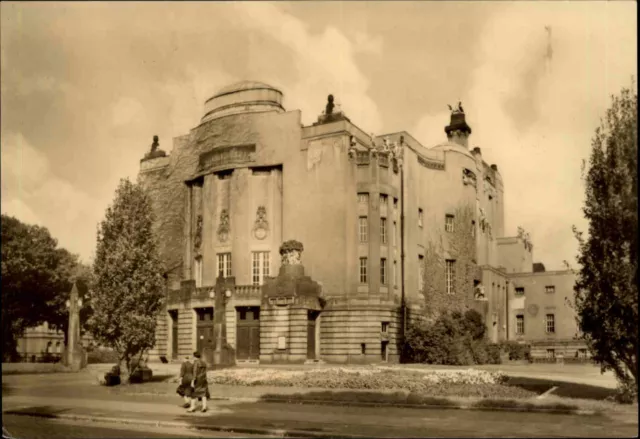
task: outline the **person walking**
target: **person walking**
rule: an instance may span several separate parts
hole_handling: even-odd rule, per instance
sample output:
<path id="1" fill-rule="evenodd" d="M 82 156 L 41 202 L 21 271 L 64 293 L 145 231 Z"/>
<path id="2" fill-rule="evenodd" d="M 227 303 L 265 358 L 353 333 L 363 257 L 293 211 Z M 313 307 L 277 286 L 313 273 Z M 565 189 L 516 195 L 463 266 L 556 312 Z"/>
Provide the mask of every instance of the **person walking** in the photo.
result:
<path id="1" fill-rule="evenodd" d="M 192 386 L 192 382 L 194 378 L 193 373 L 193 364 L 190 360 L 190 357 L 187 355 L 184 362 L 182 363 L 180 373 L 180 384 L 176 391 L 178 394 L 184 398 L 184 408 L 189 408 L 190 406 L 191 397 L 193 392 Z"/>
<path id="2" fill-rule="evenodd" d="M 194 352 L 193 356 L 195 357 L 193 365 L 193 377 L 194 377 L 192 386 L 193 388 L 191 400 L 191 405 L 187 412 L 194 412 L 196 409 L 196 403 L 198 399 L 202 399 L 202 412 L 207 412 L 207 399 L 209 395 L 207 376 L 207 365 L 205 361 L 201 359 L 201 356 L 199 352 Z"/>

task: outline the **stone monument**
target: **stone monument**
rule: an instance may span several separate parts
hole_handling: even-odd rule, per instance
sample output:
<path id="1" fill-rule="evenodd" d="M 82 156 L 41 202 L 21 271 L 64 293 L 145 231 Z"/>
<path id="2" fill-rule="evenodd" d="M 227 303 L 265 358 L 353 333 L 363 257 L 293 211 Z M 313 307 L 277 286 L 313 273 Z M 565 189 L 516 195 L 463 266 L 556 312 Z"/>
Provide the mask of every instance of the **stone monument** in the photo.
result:
<path id="1" fill-rule="evenodd" d="M 78 284 L 74 283 L 70 294 L 70 298 L 67 303 L 69 311 L 69 321 L 68 328 L 67 345 L 65 349 L 64 364 L 69 367 L 74 371 L 78 371 L 86 366 L 87 362 L 87 355 L 81 343 L 80 326 L 80 310 L 82 306 L 82 299 L 79 295 Z"/>

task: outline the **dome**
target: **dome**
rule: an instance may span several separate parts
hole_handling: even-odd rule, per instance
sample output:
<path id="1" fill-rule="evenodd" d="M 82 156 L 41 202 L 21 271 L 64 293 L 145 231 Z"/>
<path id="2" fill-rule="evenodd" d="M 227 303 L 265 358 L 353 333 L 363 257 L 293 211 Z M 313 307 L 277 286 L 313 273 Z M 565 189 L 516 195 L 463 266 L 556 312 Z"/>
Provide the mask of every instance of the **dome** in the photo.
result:
<path id="1" fill-rule="evenodd" d="M 283 95 L 281 91 L 274 87 L 265 83 L 256 81 L 245 80 L 226 86 L 219 90 L 210 98 L 205 103 L 205 113 L 201 121 L 202 123 L 216 118 L 233 114 L 270 111 L 276 111 L 280 112 L 284 111 L 282 104 Z"/>
<path id="2" fill-rule="evenodd" d="M 437 151 L 455 151 L 467 156 L 475 160 L 474 156 L 470 152 L 467 148 L 463 146 L 453 142 L 445 142 L 435 146 L 429 149 Z"/>

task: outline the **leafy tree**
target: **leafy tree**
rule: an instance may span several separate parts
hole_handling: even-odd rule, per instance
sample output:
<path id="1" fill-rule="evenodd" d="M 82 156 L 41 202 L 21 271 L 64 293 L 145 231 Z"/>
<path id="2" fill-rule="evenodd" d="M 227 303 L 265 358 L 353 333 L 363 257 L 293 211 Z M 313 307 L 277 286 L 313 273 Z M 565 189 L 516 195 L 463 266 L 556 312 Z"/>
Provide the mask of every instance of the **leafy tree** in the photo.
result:
<path id="1" fill-rule="evenodd" d="M 12 216 L 2 215 L 1 220 L 2 257 L 1 264 L 2 307 L 3 357 L 9 359 L 16 359 L 17 339 L 21 337 L 27 328 L 39 325 L 48 320 L 50 308 L 48 304 L 55 299 L 62 287 L 62 274 L 60 270 L 60 249 L 57 249 L 57 242 L 44 227 L 25 224 Z"/>
<path id="2" fill-rule="evenodd" d="M 425 248 L 423 267 L 423 293 L 426 315 L 433 320 L 446 310 L 456 310 L 462 312 L 467 308 L 468 302 L 473 295 L 473 277 L 476 267 L 476 245 L 472 230 L 472 225 L 475 217 L 473 208 L 466 203 L 456 207 L 453 212 L 453 231 L 446 232 L 443 224 L 436 228 L 435 239 L 428 242 Z M 445 272 L 447 259 L 455 260 L 453 282 L 453 294 L 447 294 Z"/>
<path id="3" fill-rule="evenodd" d="M 574 232 L 579 242 L 579 262 L 581 266 L 575 286 L 575 305 L 578 323 L 595 361 L 600 363 L 602 371 L 613 370 L 621 385 L 637 389 L 638 317 L 637 238 L 638 230 L 637 165 L 637 92 L 633 89 L 624 88 L 619 96 L 613 96 L 612 103 L 592 140 L 592 150 L 587 173 L 584 177 L 586 188 L 586 199 L 583 211 L 589 223 L 587 238 L 574 227 Z"/>
<path id="4" fill-rule="evenodd" d="M 93 307 L 93 314 L 90 319 L 90 330 L 97 342 L 103 345 L 112 347 L 118 353 L 119 363 L 125 363 L 130 376 L 134 373 L 144 353 L 154 346 L 157 317 L 163 306 L 165 287 L 163 276 L 163 268 L 158 254 L 156 238 L 152 229 L 154 219 L 150 198 L 142 186 L 123 179 L 117 188 L 114 202 L 108 209 L 98 231 L 96 254 L 94 265 L 94 284 L 91 296 Z"/>

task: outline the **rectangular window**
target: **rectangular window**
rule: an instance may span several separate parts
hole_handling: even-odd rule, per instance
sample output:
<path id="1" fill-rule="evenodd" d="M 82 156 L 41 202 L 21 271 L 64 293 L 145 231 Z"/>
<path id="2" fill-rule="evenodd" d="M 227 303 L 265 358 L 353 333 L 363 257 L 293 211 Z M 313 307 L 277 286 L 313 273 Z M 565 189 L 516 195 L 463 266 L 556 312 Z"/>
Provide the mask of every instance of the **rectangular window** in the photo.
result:
<path id="1" fill-rule="evenodd" d="M 199 257 L 195 259 L 194 264 L 194 278 L 197 289 L 198 288 L 202 286 L 202 259 L 203 258 Z"/>
<path id="2" fill-rule="evenodd" d="M 360 283 L 366 284 L 367 282 L 367 258 L 365 257 L 361 257 L 363 258 L 360 258 L 359 272 L 360 276 Z"/>
<path id="3" fill-rule="evenodd" d="M 397 261 L 394 261 L 393 264 L 393 271 L 394 285 L 397 289 L 398 285 L 398 279 L 397 281 L 398 276 Z"/>
<path id="4" fill-rule="evenodd" d="M 367 193 L 358 193 L 358 202 L 359 204 L 368 205 L 369 199 L 369 194 Z"/>
<path id="5" fill-rule="evenodd" d="M 446 260 L 445 275 L 446 286 L 446 290 L 447 294 L 454 294 L 454 287 L 455 265 L 455 260 Z"/>
<path id="6" fill-rule="evenodd" d="M 448 232 L 453 232 L 454 230 L 454 215 L 449 215 L 448 213 L 445 217 L 445 231 Z"/>
<path id="7" fill-rule="evenodd" d="M 553 349 L 547 349 L 546 351 L 546 355 L 547 359 L 555 359 L 555 350 Z"/>
<path id="8" fill-rule="evenodd" d="M 226 278 L 232 276 L 231 260 L 231 253 L 218 253 L 217 256 L 218 273 L 218 277 Z"/>
<path id="9" fill-rule="evenodd" d="M 380 194 L 379 196 L 379 200 L 381 208 L 384 206 L 385 207 L 387 206 L 388 200 L 388 196 L 385 194 Z"/>
<path id="10" fill-rule="evenodd" d="M 515 290 L 515 294 L 519 296 L 524 295 L 525 291 L 524 287 L 516 287 Z"/>
<path id="11" fill-rule="evenodd" d="M 380 228 L 381 244 L 387 244 L 387 222 L 386 218 L 380 218 Z"/>
<path id="12" fill-rule="evenodd" d="M 516 334 L 521 335 L 525 334 L 524 333 L 524 315 L 517 315 L 516 318 Z"/>
<path id="13" fill-rule="evenodd" d="M 389 322 L 381 322 L 381 332 L 384 333 L 388 333 L 389 326 Z"/>
<path id="14" fill-rule="evenodd" d="M 476 223 L 473 219 L 472 221 L 471 232 L 472 237 L 475 238 L 476 236 Z"/>
<path id="15" fill-rule="evenodd" d="M 367 242 L 368 240 L 368 218 L 366 217 L 359 217 L 359 238 L 360 242 Z"/>
<path id="16" fill-rule="evenodd" d="M 269 268 L 270 266 L 269 252 L 252 252 L 252 281 L 253 285 L 262 285 L 266 276 L 269 276 L 270 270 Z"/>
<path id="17" fill-rule="evenodd" d="M 380 263 L 380 281 L 382 285 L 386 285 L 387 283 L 387 262 L 386 258 L 381 258 Z"/>
<path id="18" fill-rule="evenodd" d="M 398 246 L 397 245 L 397 222 L 395 221 L 393 222 L 392 237 L 392 242 L 394 247 Z"/>
<path id="19" fill-rule="evenodd" d="M 396 213 L 398 210 L 398 198 L 394 197 L 393 200 L 393 208 Z"/>
<path id="20" fill-rule="evenodd" d="M 423 211 L 420 207 L 418 210 L 418 223 L 419 227 L 423 227 Z"/>
<path id="21" fill-rule="evenodd" d="M 551 294 L 555 293 L 555 286 L 546 286 L 545 289 L 546 293 Z"/>
<path id="22" fill-rule="evenodd" d="M 555 332 L 555 318 L 554 314 L 547 314 L 546 317 L 546 332 L 550 334 Z"/>
<path id="23" fill-rule="evenodd" d="M 419 276 L 418 283 L 419 291 L 422 291 L 424 287 L 424 278 L 425 272 L 424 261 L 424 257 L 423 255 L 419 255 L 418 260 L 419 267 L 418 278 Z"/>

